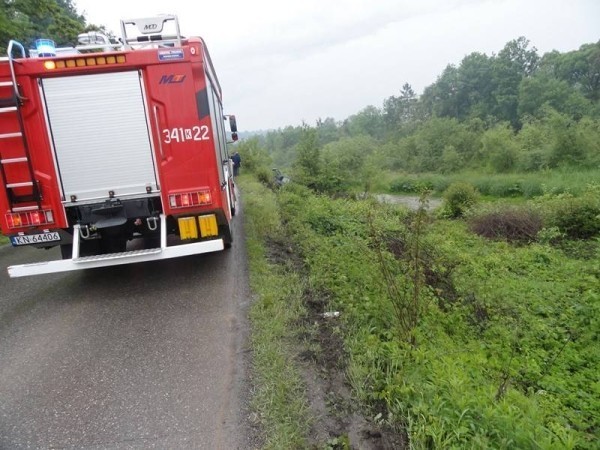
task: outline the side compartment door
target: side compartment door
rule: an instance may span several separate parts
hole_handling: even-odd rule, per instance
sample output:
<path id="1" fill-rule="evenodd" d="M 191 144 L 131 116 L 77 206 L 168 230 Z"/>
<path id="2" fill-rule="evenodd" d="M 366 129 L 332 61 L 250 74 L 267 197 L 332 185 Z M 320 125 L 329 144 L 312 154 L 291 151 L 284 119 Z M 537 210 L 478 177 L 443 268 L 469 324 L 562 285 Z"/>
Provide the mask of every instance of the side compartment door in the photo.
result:
<path id="1" fill-rule="evenodd" d="M 158 188 L 139 71 L 70 76 L 42 79 L 41 90 L 45 100 L 50 130 L 65 202 L 108 198 L 111 192 L 116 196 L 145 194 L 149 188 L 154 191 Z"/>

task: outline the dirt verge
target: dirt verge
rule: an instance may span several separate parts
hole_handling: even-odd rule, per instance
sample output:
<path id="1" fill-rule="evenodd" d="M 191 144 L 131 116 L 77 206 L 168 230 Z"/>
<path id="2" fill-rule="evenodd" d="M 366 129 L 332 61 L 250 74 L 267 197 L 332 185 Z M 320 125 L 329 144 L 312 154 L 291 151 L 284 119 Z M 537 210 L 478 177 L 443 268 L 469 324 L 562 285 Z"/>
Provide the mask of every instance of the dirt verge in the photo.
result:
<path id="1" fill-rule="evenodd" d="M 324 295 L 308 290 L 303 295 L 306 312 L 305 317 L 299 318 L 298 325 L 299 332 L 296 344 L 296 358 L 306 386 L 306 395 L 313 419 L 309 441 L 310 449 L 343 449 L 382 450 L 407 448 L 404 438 L 390 430 L 383 428 L 361 413 L 356 400 L 352 396 L 351 388 L 346 378 L 347 356 L 345 352 L 339 316 L 335 311 L 328 311 L 329 299 Z M 278 241 L 267 242 L 267 257 L 271 263 L 285 266 L 301 275 L 306 273 L 302 259 L 296 254 L 290 244 Z"/>

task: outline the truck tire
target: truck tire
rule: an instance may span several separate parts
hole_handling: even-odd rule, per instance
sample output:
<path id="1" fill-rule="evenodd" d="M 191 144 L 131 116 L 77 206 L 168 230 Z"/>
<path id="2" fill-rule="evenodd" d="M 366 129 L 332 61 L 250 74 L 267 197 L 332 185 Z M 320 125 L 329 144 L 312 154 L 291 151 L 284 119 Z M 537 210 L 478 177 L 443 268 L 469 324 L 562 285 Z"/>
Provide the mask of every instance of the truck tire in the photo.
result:
<path id="1" fill-rule="evenodd" d="M 220 225 L 219 228 L 219 233 L 224 243 L 224 248 L 229 250 L 232 246 L 233 238 L 233 229 L 232 222 L 228 223 L 230 224 L 224 225 Z"/>

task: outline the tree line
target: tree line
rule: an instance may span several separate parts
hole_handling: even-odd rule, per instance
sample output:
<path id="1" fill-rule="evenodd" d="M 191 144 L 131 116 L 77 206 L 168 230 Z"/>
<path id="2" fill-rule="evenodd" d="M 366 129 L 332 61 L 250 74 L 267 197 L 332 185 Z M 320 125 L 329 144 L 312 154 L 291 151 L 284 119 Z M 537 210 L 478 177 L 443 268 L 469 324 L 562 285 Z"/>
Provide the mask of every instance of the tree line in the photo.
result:
<path id="1" fill-rule="evenodd" d="M 6 54 L 8 43 L 11 39 L 15 39 L 23 44 L 26 49 L 33 48 L 35 40 L 40 38 L 53 39 L 58 46 L 69 46 L 77 44 L 77 35 L 87 31 L 93 31 L 104 30 L 104 27 L 86 23 L 85 17 L 77 12 L 76 6 L 73 0 L 0 0 L 0 54 Z"/>
<path id="2" fill-rule="evenodd" d="M 313 125 L 290 126 L 268 132 L 242 144 L 240 149 L 252 165 L 260 161 L 283 167 L 294 166 L 299 176 L 318 179 L 323 176 L 334 177 L 321 183 L 367 183 L 376 167 L 415 173 L 429 172 L 452 173 L 468 170 L 497 172 L 536 171 L 561 167 L 600 168 L 600 42 L 582 45 L 578 50 L 563 53 L 552 51 L 541 56 L 525 37 L 521 37 L 507 43 L 498 53 L 491 56 L 476 52 L 469 54 L 457 65 L 450 64 L 419 97 L 408 82 L 404 84 L 398 94 L 385 98 L 381 107 L 369 106 L 339 122 L 332 118 L 320 119 Z"/>

